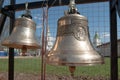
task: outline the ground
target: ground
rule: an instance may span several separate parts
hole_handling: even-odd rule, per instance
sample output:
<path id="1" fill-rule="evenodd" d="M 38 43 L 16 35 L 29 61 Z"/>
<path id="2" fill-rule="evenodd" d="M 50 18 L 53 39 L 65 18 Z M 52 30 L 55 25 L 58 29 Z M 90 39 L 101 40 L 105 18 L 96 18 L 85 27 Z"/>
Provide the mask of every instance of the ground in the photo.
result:
<path id="1" fill-rule="evenodd" d="M 101 76 L 94 77 L 86 76 L 79 76 L 72 78 L 71 76 L 67 76 L 53 75 L 46 75 L 45 79 L 46 77 L 46 80 L 109 80 L 109 78 L 105 78 Z M 18 80 L 41 80 L 41 79 L 40 75 L 32 74 L 16 73 L 15 74 L 15 78 L 13 79 Z M 8 73 L 0 73 L 0 80 L 8 80 Z"/>
<path id="2" fill-rule="evenodd" d="M 91 66 L 80 66 L 76 67 L 75 75 L 74 79 L 70 76 L 70 73 L 68 67 L 64 66 L 60 66 L 46 65 L 46 75 L 45 80 L 106 80 L 110 80 L 110 58 L 106 57 L 105 60 L 105 64 L 101 65 Z M 22 57 L 16 58 L 15 56 L 15 62 L 14 66 L 15 65 L 14 69 L 15 71 L 14 80 L 41 80 L 40 74 L 41 70 L 41 59 L 38 57 L 28 57 L 24 56 L 26 57 Z M 0 58 L 0 80 L 8 80 L 8 58 L 2 58 L 4 57 Z M 119 80 L 120 80 L 120 57 L 118 60 L 118 66 Z"/>

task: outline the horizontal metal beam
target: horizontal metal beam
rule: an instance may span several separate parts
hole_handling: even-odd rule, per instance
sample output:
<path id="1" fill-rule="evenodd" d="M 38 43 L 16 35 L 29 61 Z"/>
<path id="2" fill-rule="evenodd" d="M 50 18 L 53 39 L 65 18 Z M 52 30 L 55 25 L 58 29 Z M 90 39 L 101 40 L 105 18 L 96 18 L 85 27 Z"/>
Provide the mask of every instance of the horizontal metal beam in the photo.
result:
<path id="1" fill-rule="evenodd" d="M 28 9 L 32 9 L 45 7 L 46 5 L 47 3 L 48 5 L 48 7 L 61 6 L 68 5 L 69 4 L 69 0 L 55 0 L 57 1 L 51 0 L 47 0 L 49 1 L 39 1 L 33 2 L 29 2 Z M 6 6 L 5 7 L 6 10 L 11 10 L 20 11 L 25 9 L 25 3 L 21 3 L 21 4 L 10 5 Z M 103 2 L 110 1 L 108 0 L 75 0 L 76 4 L 83 4 L 90 3 Z"/>
<path id="2" fill-rule="evenodd" d="M 25 3 L 20 3 L 22 4 L 9 5 L 4 7 L 5 10 L 13 10 L 18 11 L 25 10 Z M 44 4 L 48 2 L 45 1 L 39 1 L 35 2 L 32 2 L 28 3 L 28 9 L 32 9 L 44 7 L 46 5 Z"/>

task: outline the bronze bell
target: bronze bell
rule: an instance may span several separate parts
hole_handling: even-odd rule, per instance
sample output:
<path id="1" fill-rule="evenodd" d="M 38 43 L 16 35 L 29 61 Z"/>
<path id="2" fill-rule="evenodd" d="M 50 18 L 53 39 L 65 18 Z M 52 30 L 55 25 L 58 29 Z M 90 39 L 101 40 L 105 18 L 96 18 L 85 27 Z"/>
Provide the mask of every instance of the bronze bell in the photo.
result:
<path id="1" fill-rule="evenodd" d="M 3 41 L 2 44 L 2 45 L 14 48 L 20 48 L 20 49 L 24 47 L 22 46 L 25 46 L 29 49 L 36 49 L 40 48 L 39 42 L 37 40 L 35 36 L 36 25 L 31 19 L 24 17 L 16 19 L 15 24 L 15 26 L 10 36 Z"/>
<path id="2" fill-rule="evenodd" d="M 85 66 L 90 65 L 100 64 L 104 63 L 103 57 L 94 49 L 91 43 L 89 34 L 88 25 L 88 21 L 86 17 L 79 14 L 79 13 L 76 8 L 72 8 L 72 10 L 69 10 L 69 11 L 66 15 L 62 17 L 58 20 L 58 24 L 57 35 L 55 43 L 53 47 L 50 52 L 46 55 L 46 61 L 48 64 L 57 65 L 73 66 L 77 66 L 81 65 Z"/>
<path id="3" fill-rule="evenodd" d="M 28 12 L 27 10 L 27 13 L 22 15 L 22 17 L 21 18 L 17 18 L 15 21 L 14 27 L 15 26 L 10 36 L 3 41 L 2 44 L 3 46 L 7 46 L 8 47 L 22 49 L 24 53 L 25 53 L 27 49 L 39 49 L 41 47 L 38 41 L 37 40 L 36 35 L 35 37 L 36 26 L 35 22 L 30 18 L 32 18 L 30 14 Z"/>

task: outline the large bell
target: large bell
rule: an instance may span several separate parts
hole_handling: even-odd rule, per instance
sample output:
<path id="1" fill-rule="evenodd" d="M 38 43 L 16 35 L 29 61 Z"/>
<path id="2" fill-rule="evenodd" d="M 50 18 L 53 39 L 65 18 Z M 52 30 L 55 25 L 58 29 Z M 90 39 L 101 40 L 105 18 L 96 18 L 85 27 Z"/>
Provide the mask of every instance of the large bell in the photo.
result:
<path id="1" fill-rule="evenodd" d="M 21 48 L 25 47 L 29 49 L 36 49 L 40 48 L 39 42 L 37 40 L 35 36 L 36 25 L 31 19 L 24 17 L 16 19 L 15 24 L 15 26 L 10 36 L 3 41 L 2 44 L 2 45 L 14 48 L 16 48 L 23 49 Z"/>
<path id="2" fill-rule="evenodd" d="M 88 22 L 87 18 L 77 13 L 76 10 L 73 10 L 71 11 L 66 15 L 62 17 L 58 20 L 58 24 L 57 35 L 55 43 L 52 49 L 46 56 L 46 61 L 48 64 L 57 65 L 64 65 L 73 67 L 75 66 L 84 65 L 82 66 L 91 65 L 100 64 L 104 63 L 103 58 L 93 47 L 90 40 L 88 26 Z"/>
<path id="3" fill-rule="evenodd" d="M 40 47 L 39 42 L 37 40 L 36 35 L 35 37 L 36 26 L 35 22 L 30 18 L 32 18 L 30 14 L 29 14 L 27 10 L 27 13 L 22 15 L 22 17 L 21 18 L 17 18 L 15 21 L 14 27 L 15 26 L 10 36 L 3 41 L 2 44 L 3 46 L 7 46 L 8 47 L 22 49 L 24 54 L 26 51 L 26 49 L 39 49 Z"/>

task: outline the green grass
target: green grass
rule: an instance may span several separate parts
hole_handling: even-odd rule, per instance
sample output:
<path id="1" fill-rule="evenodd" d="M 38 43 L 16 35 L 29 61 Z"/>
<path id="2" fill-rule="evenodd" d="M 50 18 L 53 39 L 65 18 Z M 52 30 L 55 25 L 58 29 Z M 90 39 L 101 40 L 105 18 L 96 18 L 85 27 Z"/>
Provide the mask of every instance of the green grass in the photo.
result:
<path id="1" fill-rule="evenodd" d="M 21 59 L 19 58 L 15 59 L 15 65 L 14 63 L 15 67 L 13 68 L 15 68 L 15 72 L 20 73 L 18 72 L 24 73 L 39 74 L 40 74 L 41 70 L 41 62 L 40 58 L 35 58 L 36 57 L 32 58 L 21 58 Z M 110 58 L 105 58 L 105 64 L 101 65 L 91 66 L 82 66 L 76 67 L 75 75 L 79 75 L 77 76 L 82 75 L 96 76 L 100 75 L 98 76 L 104 76 L 109 77 L 110 75 Z M 46 73 L 50 74 L 61 75 L 70 75 L 70 73 L 68 67 L 64 66 L 55 66 L 47 65 L 46 68 Z M 8 59 L 0 59 L 0 72 L 7 72 L 8 70 Z M 119 70 L 118 68 L 119 75 L 120 77 L 120 70 L 119 66 L 120 68 L 120 57 L 118 60 L 118 63 L 119 67 L 118 65 Z"/>
<path id="2" fill-rule="evenodd" d="M 105 64 L 101 65 L 91 66 L 80 66 L 76 67 L 75 75 L 83 75 L 96 76 L 100 75 L 103 76 L 110 76 L 110 59 L 109 58 L 105 58 Z M 60 75 L 65 74 L 66 76 L 66 74 L 69 75 L 70 75 L 70 73 L 68 67 L 64 67 L 60 66 L 59 67 L 53 66 L 48 65 L 47 67 L 47 71 L 49 71 L 46 73 L 51 73 L 52 72 L 54 74 L 59 74 Z M 120 62 L 120 58 L 119 61 Z M 119 64 L 120 67 L 120 63 Z M 120 72 L 120 68 L 119 71 Z M 120 75 L 120 73 L 118 74 Z"/>

